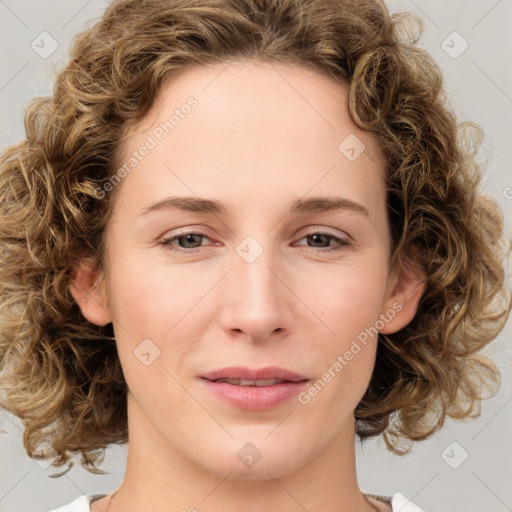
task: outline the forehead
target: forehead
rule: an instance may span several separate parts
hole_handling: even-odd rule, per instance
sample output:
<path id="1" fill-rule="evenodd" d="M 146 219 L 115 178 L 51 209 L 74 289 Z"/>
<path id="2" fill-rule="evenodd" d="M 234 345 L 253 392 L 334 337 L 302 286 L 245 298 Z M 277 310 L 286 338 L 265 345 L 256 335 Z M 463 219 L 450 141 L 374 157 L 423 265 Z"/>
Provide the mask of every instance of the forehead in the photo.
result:
<path id="1" fill-rule="evenodd" d="M 358 128 L 351 120 L 347 108 L 347 89 L 345 84 L 300 65 L 252 61 L 226 63 L 190 68 L 163 85 L 151 110 L 145 118 L 127 132 L 120 151 L 119 166 L 127 162 L 131 155 L 151 140 L 152 147 L 124 181 L 142 196 L 163 195 L 167 189 L 183 194 L 210 197 L 215 189 L 228 202 L 277 191 L 276 199 L 285 192 L 294 198 L 310 193 L 321 194 L 336 189 L 345 190 L 352 200 L 366 198 L 371 211 L 384 187 L 384 164 L 376 142 L 370 134 Z"/>

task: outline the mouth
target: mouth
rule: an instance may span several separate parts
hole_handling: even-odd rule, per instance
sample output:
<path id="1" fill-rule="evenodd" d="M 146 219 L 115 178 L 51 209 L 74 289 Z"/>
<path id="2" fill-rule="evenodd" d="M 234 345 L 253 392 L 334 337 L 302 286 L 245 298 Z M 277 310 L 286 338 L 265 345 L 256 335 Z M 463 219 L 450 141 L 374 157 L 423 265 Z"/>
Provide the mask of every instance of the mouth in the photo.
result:
<path id="1" fill-rule="evenodd" d="M 297 373 L 281 368 L 271 367 L 255 370 L 238 367 L 231 367 L 208 373 L 200 377 L 206 388 L 211 394 L 225 403 L 240 409 L 255 411 L 261 411 L 275 408 L 289 401 L 303 389 L 309 379 Z"/>

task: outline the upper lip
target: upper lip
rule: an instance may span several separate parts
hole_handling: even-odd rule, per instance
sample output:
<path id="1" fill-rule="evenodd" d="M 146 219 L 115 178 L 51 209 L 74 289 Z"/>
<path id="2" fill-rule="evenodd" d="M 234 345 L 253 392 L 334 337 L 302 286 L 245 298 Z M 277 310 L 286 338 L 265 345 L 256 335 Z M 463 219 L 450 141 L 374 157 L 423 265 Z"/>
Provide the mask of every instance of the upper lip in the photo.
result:
<path id="1" fill-rule="evenodd" d="M 295 372 L 283 368 L 275 367 L 266 367 L 258 369 L 254 369 L 242 367 L 228 367 L 209 372 L 200 376 L 203 378 L 213 381 L 219 379 L 239 379 L 255 381 L 258 380 L 262 380 L 277 379 L 286 381 L 297 382 L 308 380 L 307 378 Z"/>

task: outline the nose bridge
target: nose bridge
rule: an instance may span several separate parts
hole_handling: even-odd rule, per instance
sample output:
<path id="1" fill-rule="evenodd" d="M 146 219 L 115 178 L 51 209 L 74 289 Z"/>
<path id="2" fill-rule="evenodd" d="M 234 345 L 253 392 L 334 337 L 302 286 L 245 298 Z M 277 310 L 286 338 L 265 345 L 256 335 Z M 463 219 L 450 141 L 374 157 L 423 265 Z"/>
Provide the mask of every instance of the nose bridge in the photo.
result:
<path id="1" fill-rule="evenodd" d="M 265 246 L 252 237 L 247 237 L 237 246 L 232 258 L 233 269 L 226 283 L 226 290 L 224 294 L 223 315 L 224 328 L 232 330 L 241 330 L 254 339 L 262 339 L 276 329 L 285 327 L 289 317 L 287 312 L 288 302 L 286 295 L 286 288 L 281 281 L 279 274 L 282 267 L 274 251 L 269 247 Z"/>
<path id="2" fill-rule="evenodd" d="M 276 271 L 279 266 L 273 250 L 269 247 L 264 248 L 260 243 L 257 248 L 254 241 L 249 240 L 241 243 L 237 248 L 236 255 L 234 255 L 234 270 L 232 278 L 235 282 L 235 286 L 238 286 L 246 304 L 250 304 L 256 311 L 262 308 L 273 306 L 277 307 L 278 299 L 281 294 L 281 284 L 276 276 Z"/>

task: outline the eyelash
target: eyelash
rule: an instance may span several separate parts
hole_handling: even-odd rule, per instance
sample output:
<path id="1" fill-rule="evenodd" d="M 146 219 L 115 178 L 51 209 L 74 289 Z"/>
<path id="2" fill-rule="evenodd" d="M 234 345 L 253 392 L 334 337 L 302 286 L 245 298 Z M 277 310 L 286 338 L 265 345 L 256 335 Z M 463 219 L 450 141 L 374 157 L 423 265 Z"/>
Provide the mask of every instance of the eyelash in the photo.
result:
<path id="1" fill-rule="evenodd" d="M 202 246 L 191 249 L 182 249 L 184 248 L 177 249 L 172 247 L 172 242 L 180 238 L 185 237 L 188 235 L 197 235 L 209 239 L 209 237 L 203 233 L 198 231 L 191 230 L 189 231 L 183 232 L 163 240 L 160 244 L 165 247 L 165 248 L 174 252 L 185 254 L 194 254 L 201 250 Z M 322 252 L 332 252 L 342 250 L 343 247 L 351 245 L 351 243 L 348 239 L 339 237 L 326 232 L 318 231 L 313 231 L 304 235 L 300 240 L 309 236 L 318 235 L 324 235 L 336 241 L 340 245 L 333 248 L 317 248 Z M 310 249 L 315 249 L 314 247 L 310 247 Z"/>

